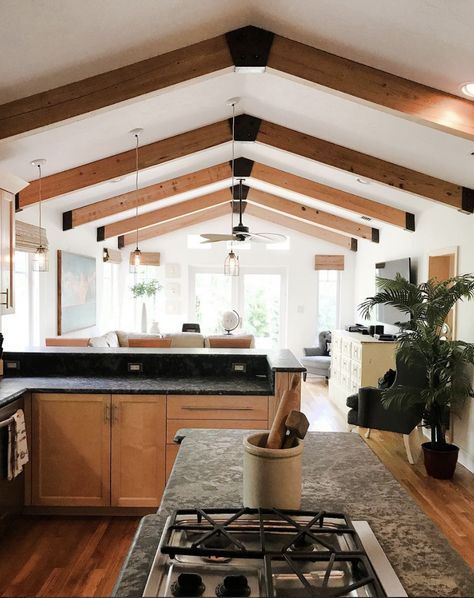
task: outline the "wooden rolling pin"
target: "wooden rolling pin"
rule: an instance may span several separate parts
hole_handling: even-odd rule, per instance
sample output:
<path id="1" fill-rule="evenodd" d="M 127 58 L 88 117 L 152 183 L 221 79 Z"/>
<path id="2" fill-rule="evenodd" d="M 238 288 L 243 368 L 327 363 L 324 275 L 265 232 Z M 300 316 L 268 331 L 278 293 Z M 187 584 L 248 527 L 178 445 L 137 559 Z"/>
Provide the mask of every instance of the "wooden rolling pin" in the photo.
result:
<path id="1" fill-rule="evenodd" d="M 300 394 L 297 390 L 300 381 L 299 376 L 295 375 L 294 374 L 290 388 L 284 392 L 278 407 L 267 442 L 266 448 L 278 449 L 282 448 L 286 433 L 286 427 L 285 423 L 290 411 L 299 409 L 300 398 Z"/>

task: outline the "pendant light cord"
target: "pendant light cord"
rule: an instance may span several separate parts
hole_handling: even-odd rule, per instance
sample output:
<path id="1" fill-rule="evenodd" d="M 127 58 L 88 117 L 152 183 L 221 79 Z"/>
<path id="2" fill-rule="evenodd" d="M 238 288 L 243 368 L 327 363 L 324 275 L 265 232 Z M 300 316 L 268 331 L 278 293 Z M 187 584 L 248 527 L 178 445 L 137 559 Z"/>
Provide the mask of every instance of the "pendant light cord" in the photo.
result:
<path id="1" fill-rule="evenodd" d="M 39 193 L 39 246 L 41 249 L 42 245 L 42 175 L 41 164 L 37 165 L 38 169 L 38 173 L 39 181 L 38 185 Z"/>
<path id="2" fill-rule="evenodd" d="M 138 193 L 139 175 L 139 157 L 138 153 L 139 143 L 139 136 L 137 132 L 135 135 L 136 140 L 135 157 L 136 169 L 136 173 L 135 182 L 136 190 Z M 136 250 L 138 250 L 138 239 L 139 235 L 138 218 L 138 194 L 137 192 L 136 205 Z"/>
<path id="3" fill-rule="evenodd" d="M 233 234 L 234 205 L 234 192 L 235 170 L 235 102 L 232 105 L 233 114 L 232 112 L 232 169 L 231 167 L 232 172 L 231 193 L 232 198 L 231 201 L 231 234 Z"/>

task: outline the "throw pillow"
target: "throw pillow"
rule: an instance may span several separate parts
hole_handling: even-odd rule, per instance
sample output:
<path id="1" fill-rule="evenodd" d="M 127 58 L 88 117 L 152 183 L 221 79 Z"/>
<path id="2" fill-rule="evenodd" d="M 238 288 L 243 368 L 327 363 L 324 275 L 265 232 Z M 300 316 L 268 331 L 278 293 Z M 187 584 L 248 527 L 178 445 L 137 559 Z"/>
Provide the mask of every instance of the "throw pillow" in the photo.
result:
<path id="1" fill-rule="evenodd" d="M 331 356 L 331 341 L 326 341 L 326 349 L 324 355 L 327 356 Z"/>
<path id="2" fill-rule="evenodd" d="M 389 369 L 384 375 L 382 378 L 379 378 L 378 383 L 378 387 L 381 389 L 385 389 L 391 387 L 393 384 L 396 376 L 396 372 L 392 369 Z"/>

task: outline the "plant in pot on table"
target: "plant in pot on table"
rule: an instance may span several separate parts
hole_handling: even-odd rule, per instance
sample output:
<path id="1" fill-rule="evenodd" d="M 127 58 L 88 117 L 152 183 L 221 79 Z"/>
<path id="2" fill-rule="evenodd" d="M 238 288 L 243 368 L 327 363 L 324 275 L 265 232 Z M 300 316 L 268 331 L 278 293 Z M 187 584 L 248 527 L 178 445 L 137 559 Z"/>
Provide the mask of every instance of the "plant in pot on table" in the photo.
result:
<path id="1" fill-rule="evenodd" d="M 162 286 L 157 279 L 153 279 L 146 281 L 141 281 L 134 284 L 131 288 L 132 294 L 134 299 L 143 298 L 141 318 L 141 331 L 146 334 L 147 330 L 147 312 L 146 299 L 154 298 L 152 299 L 155 300 L 157 294 L 162 288 Z"/>
<path id="2" fill-rule="evenodd" d="M 445 323 L 451 310 L 459 300 L 470 300 L 474 298 L 474 274 L 454 277 L 441 282 L 434 279 L 418 285 L 412 284 L 398 274 L 395 280 L 381 278 L 377 279 L 378 292 L 359 305 L 360 312 L 367 320 L 376 305 L 383 304 L 395 307 L 408 316 L 408 322 L 397 324 L 401 330 L 398 340 L 397 358 L 407 364 L 414 363 L 421 364 L 426 371 L 426 386 L 422 390 L 401 384 L 382 390 L 382 401 L 385 407 L 391 406 L 403 410 L 405 406 L 410 407 L 418 405 L 423 409 L 423 424 L 431 429 L 431 441 L 423 444 L 424 460 L 428 475 L 446 480 L 453 476 L 459 451 L 458 447 L 445 441 L 450 412 L 458 413 L 467 398 L 473 395 L 471 366 L 474 362 L 474 344 L 445 338 Z"/>

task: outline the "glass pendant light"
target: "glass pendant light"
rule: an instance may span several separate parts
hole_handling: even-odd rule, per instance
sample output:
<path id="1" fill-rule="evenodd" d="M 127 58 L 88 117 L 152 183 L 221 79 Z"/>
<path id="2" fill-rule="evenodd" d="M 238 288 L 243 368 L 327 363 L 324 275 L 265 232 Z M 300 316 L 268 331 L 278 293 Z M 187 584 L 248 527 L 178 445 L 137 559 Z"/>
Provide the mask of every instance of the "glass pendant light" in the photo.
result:
<path id="1" fill-rule="evenodd" d="M 49 258 L 48 249 L 43 246 L 42 231 L 42 166 L 46 163 L 46 159 L 37 159 L 31 162 L 32 165 L 38 168 L 38 178 L 39 208 L 39 244 L 33 256 L 33 264 L 32 266 L 34 271 L 43 272 L 49 271 Z"/>
<path id="2" fill-rule="evenodd" d="M 233 227 L 234 199 L 235 168 L 235 107 L 241 98 L 233 98 L 228 100 L 227 104 L 232 106 L 232 159 L 231 164 L 232 176 L 231 191 L 232 195 L 231 204 L 231 234 L 234 234 Z M 228 276 L 240 276 L 239 256 L 234 253 L 232 241 L 230 242 L 231 248 L 224 262 L 224 274 Z"/>
<path id="3" fill-rule="evenodd" d="M 239 257 L 234 253 L 233 249 L 231 249 L 225 260 L 224 265 L 224 274 L 228 276 L 239 276 L 240 272 Z"/>
<path id="4" fill-rule="evenodd" d="M 130 273 L 136 273 L 139 271 L 141 263 L 141 253 L 138 242 L 139 238 L 138 213 L 138 195 L 136 201 L 136 248 L 131 254 L 130 267 Z M 129 132 L 136 138 L 135 152 L 136 170 L 135 185 L 137 192 L 139 188 L 139 161 L 138 157 L 139 145 L 139 137 L 143 130 L 142 128 L 136 128 Z"/>

